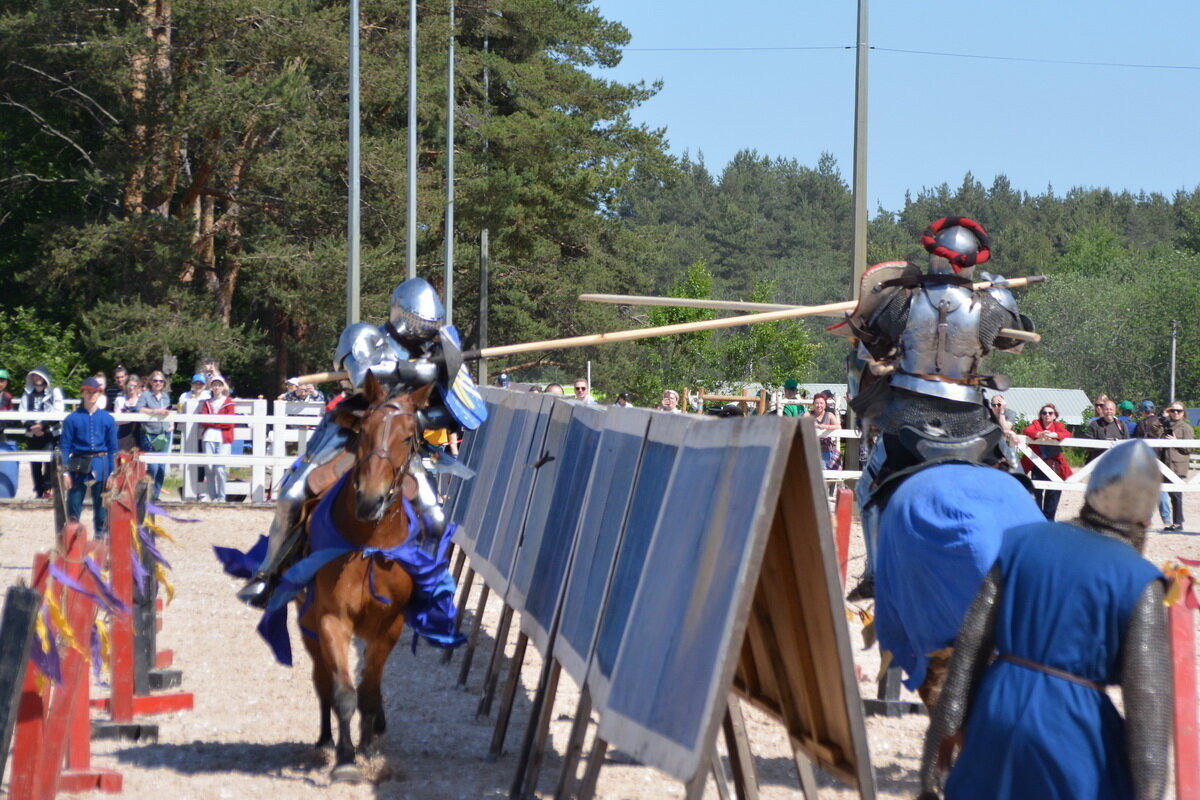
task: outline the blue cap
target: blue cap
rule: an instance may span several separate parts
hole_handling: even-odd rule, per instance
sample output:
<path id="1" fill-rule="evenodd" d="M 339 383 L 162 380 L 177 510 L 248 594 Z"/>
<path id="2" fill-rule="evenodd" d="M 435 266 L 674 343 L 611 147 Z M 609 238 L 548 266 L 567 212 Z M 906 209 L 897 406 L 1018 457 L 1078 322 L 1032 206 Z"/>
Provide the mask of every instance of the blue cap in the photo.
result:
<path id="1" fill-rule="evenodd" d="M 81 389 L 89 389 L 99 391 L 103 389 L 98 379 L 94 377 L 86 378 L 81 385 Z"/>
<path id="2" fill-rule="evenodd" d="M 198 382 L 202 383 L 206 383 L 206 379 L 203 373 L 198 373 L 193 375 L 192 380 L 193 383 Z"/>

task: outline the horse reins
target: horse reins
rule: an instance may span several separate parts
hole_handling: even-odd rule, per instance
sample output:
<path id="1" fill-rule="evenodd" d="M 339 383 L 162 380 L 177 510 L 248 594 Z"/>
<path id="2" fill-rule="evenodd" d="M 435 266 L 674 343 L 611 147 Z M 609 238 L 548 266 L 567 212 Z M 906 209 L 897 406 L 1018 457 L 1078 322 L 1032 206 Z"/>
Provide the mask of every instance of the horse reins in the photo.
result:
<path id="1" fill-rule="evenodd" d="M 378 446 L 362 459 L 363 463 L 372 457 L 376 457 L 386 461 L 393 470 L 393 478 L 386 495 L 386 508 L 391 506 L 398 486 L 407 471 L 407 463 L 397 467 L 390 452 L 384 446 Z M 393 401 L 389 400 L 372 410 L 388 408 L 396 410 L 393 414 L 389 414 L 385 420 L 382 439 L 385 443 L 389 440 L 390 428 L 395 416 L 407 416 L 416 417 L 415 412 L 403 409 Z M 408 458 L 416 450 L 416 433 L 408 437 L 409 447 Z"/>

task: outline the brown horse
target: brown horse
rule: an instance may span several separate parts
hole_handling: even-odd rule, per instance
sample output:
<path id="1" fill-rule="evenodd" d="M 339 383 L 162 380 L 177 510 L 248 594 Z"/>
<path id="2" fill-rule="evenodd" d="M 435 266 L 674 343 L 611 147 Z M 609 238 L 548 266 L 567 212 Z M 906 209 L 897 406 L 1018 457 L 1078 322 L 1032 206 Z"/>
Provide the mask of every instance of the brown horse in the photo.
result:
<path id="1" fill-rule="evenodd" d="M 405 625 L 405 608 L 415 588 L 411 577 L 399 564 L 375 554 L 366 558 L 356 551 L 331 560 L 316 573 L 311 590 L 313 597 L 301 619 L 302 627 L 317 635 L 302 637 L 313 662 L 313 680 L 320 703 L 321 728 L 317 748 L 333 745 L 331 713 L 336 711 L 338 722 L 336 761 L 332 775 L 334 781 L 357 782 L 365 779 L 356 765 L 350 727 L 356 707 L 360 716 L 359 752 L 364 752 L 386 728 L 380 683 L 386 661 Z M 355 464 L 333 500 L 331 516 L 338 533 L 353 547 L 389 549 L 402 544 L 409 536 L 409 519 L 400 497 L 414 488 L 412 479 L 405 480 L 409 460 L 419 443 L 416 411 L 426 403 L 431 386 L 410 394 L 388 394 L 370 374 L 363 391 L 369 408 L 344 412 L 360 419 Z M 365 643 L 361 682 L 356 691 L 350 663 L 350 646 L 355 635 Z"/>

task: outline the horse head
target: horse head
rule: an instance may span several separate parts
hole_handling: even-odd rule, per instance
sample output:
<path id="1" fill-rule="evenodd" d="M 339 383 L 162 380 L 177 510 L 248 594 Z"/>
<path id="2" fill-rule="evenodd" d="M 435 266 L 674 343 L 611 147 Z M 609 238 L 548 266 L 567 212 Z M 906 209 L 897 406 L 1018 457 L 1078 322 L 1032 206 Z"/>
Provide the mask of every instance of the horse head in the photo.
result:
<path id="1" fill-rule="evenodd" d="M 398 498 L 410 459 L 419 445 L 419 427 L 415 411 L 425 405 L 433 387 L 429 384 L 411 393 L 399 392 L 389 394 L 369 372 L 364 385 L 364 394 L 370 405 L 363 413 L 357 448 L 357 462 L 354 475 L 355 515 L 362 522 L 377 522 L 382 520 L 387 511 Z"/>

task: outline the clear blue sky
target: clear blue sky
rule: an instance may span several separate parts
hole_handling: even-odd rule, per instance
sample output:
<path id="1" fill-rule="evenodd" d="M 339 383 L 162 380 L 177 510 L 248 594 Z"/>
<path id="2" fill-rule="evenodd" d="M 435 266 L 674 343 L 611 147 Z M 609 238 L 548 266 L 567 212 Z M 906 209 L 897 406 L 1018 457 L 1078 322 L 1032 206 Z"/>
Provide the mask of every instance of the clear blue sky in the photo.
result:
<path id="1" fill-rule="evenodd" d="M 1135 3 L 1010 1 L 1001 3 L 879 2 L 871 3 L 869 86 L 868 209 L 900 210 L 905 193 L 946 183 L 956 188 L 968 170 L 987 187 L 998 173 L 1006 175 L 1014 187 L 1038 195 L 1050 185 L 1059 196 L 1075 186 L 1171 194 L 1200 185 L 1200 7 L 1180 0 Z M 823 150 L 834 154 L 847 184 L 852 176 L 856 3 L 789 0 L 691 0 L 593 0 L 603 17 L 623 23 L 633 35 L 620 67 L 599 74 L 623 82 L 662 80 L 662 91 L 635 113 L 635 121 L 665 129 L 672 153 L 703 154 L 707 167 L 718 175 L 736 151 L 747 148 L 814 166 Z M 897 50 L 988 56 L 971 58 L 919 54 Z M 1186 67 L 1104 66 L 1050 61 Z"/>

